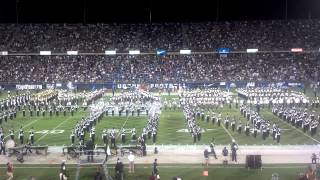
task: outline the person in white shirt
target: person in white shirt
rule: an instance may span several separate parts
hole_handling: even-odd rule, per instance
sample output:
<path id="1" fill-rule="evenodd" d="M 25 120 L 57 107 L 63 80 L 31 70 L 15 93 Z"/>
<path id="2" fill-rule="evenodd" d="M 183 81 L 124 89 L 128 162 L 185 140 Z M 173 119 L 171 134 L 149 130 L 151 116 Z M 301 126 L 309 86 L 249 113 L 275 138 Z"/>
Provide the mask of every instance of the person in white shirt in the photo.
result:
<path id="1" fill-rule="evenodd" d="M 129 156 L 128 154 L 129 166 L 129 173 L 134 173 L 134 159 L 135 157 L 131 151 L 130 152 Z"/>

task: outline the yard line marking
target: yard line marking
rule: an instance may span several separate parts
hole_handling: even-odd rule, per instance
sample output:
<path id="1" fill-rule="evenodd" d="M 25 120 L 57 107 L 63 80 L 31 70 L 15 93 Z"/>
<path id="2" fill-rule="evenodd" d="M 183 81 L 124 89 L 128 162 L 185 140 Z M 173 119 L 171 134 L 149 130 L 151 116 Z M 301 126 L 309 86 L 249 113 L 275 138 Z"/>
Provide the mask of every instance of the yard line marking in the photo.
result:
<path id="1" fill-rule="evenodd" d="M 221 124 L 222 126 L 229 136 L 230 136 L 231 140 L 235 140 L 235 139 L 231 134 L 225 127 L 222 122 Z"/>
<path id="2" fill-rule="evenodd" d="M 72 117 L 70 117 L 68 118 L 63 121 L 53 129 L 51 131 L 54 130 L 56 130 L 58 128 L 67 121 Z M 38 139 L 35 141 L 35 143 L 39 141 L 48 135 L 50 131 L 49 130 L 47 133 L 43 135 Z"/>
<path id="3" fill-rule="evenodd" d="M 37 120 L 34 120 L 26 125 L 21 128 L 23 129 L 38 121 L 40 119 L 35 119 Z M 3 138 L 5 139 L 10 136 L 10 134 L 6 136 Z M 15 132 L 16 132 L 16 131 L 15 130 Z"/>
<path id="4" fill-rule="evenodd" d="M 317 140 L 305 133 L 301 130 L 296 128 L 297 127 L 292 127 L 295 129 L 299 132 L 303 134 L 304 136 L 308 137 L 316 142 L 320 144 L 320 141 Z"/>
<path id="5" fill-rule="evenodd" d="M 119 131 L 117 135 L 117 139 L 119 137 L 121 133 L 127 122 L 130 116 L 128 115 L 126 120 Z"/>
<path id="6" fill-rule="evenodd" d="M 230 136 L 231 140 L 235 140 L 236 142 L 236 140 L 231 134 L 225 127 L 223 123 L 221 122 L 220 123 L 221 125 L 228 135 Z M 210 110 L 211 113 L 214 111 Z M 220 121 L 222 121 L 222 117 L 221 120 Z"/>

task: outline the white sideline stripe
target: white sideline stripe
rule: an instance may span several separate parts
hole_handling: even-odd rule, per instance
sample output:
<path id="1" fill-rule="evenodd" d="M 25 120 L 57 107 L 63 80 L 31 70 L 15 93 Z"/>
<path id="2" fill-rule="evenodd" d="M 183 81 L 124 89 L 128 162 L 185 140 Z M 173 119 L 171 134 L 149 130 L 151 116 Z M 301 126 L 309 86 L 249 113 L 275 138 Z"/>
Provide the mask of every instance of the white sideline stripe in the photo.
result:
<path id="1" fill-rule="evenodd" d="M 198 166 L 181 166 L 181 164 L 171 165 L 161 165 L 161 164 L 157 167 L 166 168 L 176 168 L 180 169 L 189 168 L 193 168 L 203 169 L 204 167 L 200 165 Z M 306 168 L 308 164 L 304 165 L 306 166 L 300 165 L 302 166 L 265 166 L 267 167 L 262 166 L 262 169 L 279 169 L 277 168 L 285 169 L 304 168 Z M 17 169 L 36 169 L 34 168 L 41 169 L 57 169 L 61 168 L 58 166 L 54 167 L 46 166 L 41 166 L 41 164 L 38 165 L 40 166 L 30 166 L 22 167 L 20 166 L 16 167 L 13 168 Z M 225 166 L 227 167 L 221 166 L 209 166 L 204 168 L 211 169 L 221 168 L 219 169 L 225 168 L 240 169 L 244 169 L 243 164 L 237 164 L 240 166 Z M 93 166 L 94 167 L 86 166 L 82 166 L 81 168 L 89 169 L 94 168 L 94 169 L 97 167 Z M 150 168 L 152 168 L 152 164 L 150 164 L 146 165 Z M 69 169 L 75 169 L 78 167 L 74 166 L 76 167 L 69 167 Z M 106 167 L 109 169 L 114 169 L 114 167 Z M 6 169 L 6 167 L 0 167 L 0 169 Z M 115 164 L 107 164 L 112 166 Z M 75 164 L 69 164 L 72 165 L 77 165 Z M 130 167 L 126 167 L 124 168 L 128 168 Z M 140 168 L 143 169 L 145 168 Z"/>
<path id="2" fill-rule="evenodd" d="M 51 130 L 56 130 L 58 128 L 68 120 L 72 117 L 70 117 L 68 118 L 63 121 L 53 129 Z M 37 142 L 39 141 L 48 135 L 50 131 L 47 132 L 47 133 L 43 135 L 38 139 L 34 142 Z"/>
<path id="3" fill-rule="evenodd" d="M 26 125 L 21 128 L 23 129 L 29 126 L 39 120 L 40 119 L 35 119 L 37 120 L 34 120 Z M 11 135 L 8 135 L 4 137 L 4 139 L 10 136 Z"/>

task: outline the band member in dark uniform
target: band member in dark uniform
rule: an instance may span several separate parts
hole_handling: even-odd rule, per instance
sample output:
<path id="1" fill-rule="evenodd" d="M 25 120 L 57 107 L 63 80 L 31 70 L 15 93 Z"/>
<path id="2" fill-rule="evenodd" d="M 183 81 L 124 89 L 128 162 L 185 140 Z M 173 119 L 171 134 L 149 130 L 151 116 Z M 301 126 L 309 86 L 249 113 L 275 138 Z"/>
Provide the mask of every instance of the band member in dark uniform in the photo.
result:
<path id="1" fill-rule="evenodd" d="M 70 137 L 71 141 L 72 146 L 73 145 L 75 141 L 75 137 L 74 130 L 72 130 L 71 133 Z"/>
<path id="2" fill-rule="evenodd" d="M 126 140 L 126 136 L 124 130 L 122 130 L 121 135 L 121 140 L 123 144 L 124 144 Z"/>
<path id="3" fill-rule="evenodd" d="M 106 129 L 104 129 L 102 135 L 102 137 L 104 144 L 108 145 L 108 137 Z"/>
<path id="4" fill-rule="evenodd" d="M 32 146 L 34 143 L 34 133 L 33 126 L 30 131 L 29 138 L 30 141 Z"/>
<path id="5" fill-rule="evenodd" d="M 235 142 L 235 140 L 232 140 L 231 148 L 231 152 L 232 160 L 233 161 L 237 162 L 237 154 L 238 146 Z"/>
<path id="6" fill-rule="evenodd" d="M 20 144 L 23 144 L 24 142 L 24 133 L 22 127 L 19 129 L 19 134 Z"/>
<path id="7" fill-rule="evenodd" d="M 9 132 L 11 140 L 14 140 L 14 130 L 12 129 L 11 128 Z"/>

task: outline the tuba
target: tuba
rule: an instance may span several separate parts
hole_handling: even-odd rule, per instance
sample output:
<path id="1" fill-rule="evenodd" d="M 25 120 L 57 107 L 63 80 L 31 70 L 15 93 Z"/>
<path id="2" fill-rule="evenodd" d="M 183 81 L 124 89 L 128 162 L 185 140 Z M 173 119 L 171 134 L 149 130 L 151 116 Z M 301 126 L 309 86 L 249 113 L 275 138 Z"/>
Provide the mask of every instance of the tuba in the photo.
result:
<path id="1" fill-rule="evenodd" d="M 11 139 L 7 140 L 5 144 L 5 148 L 7 149 L 15 147 L 15 141 Z"/>

